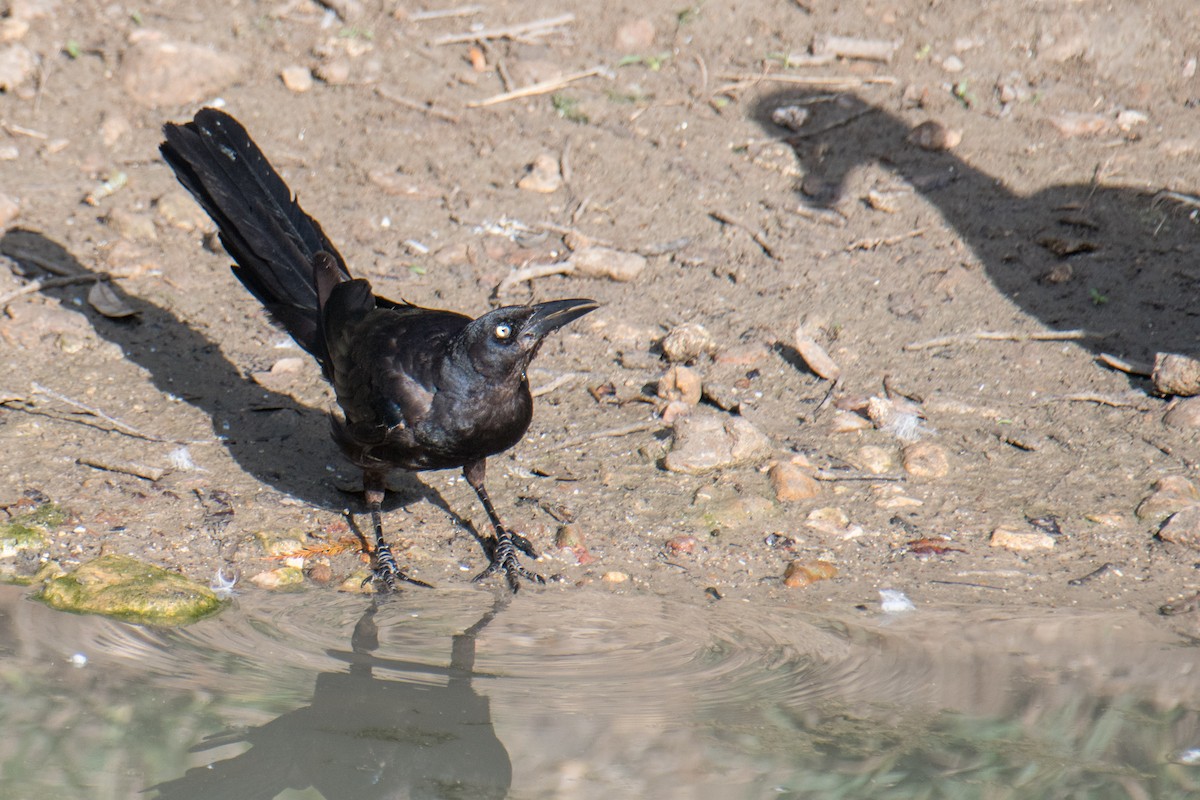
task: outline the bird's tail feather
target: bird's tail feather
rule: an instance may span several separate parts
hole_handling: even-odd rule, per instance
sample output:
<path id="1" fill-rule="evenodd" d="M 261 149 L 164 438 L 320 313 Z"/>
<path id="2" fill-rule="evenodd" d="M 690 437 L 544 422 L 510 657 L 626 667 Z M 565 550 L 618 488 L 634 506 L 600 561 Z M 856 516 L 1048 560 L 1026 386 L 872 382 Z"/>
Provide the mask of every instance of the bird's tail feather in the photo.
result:
<path id="1" fill-rule="evenodd" d="M 322 335 L 314 262 L 319 252 L 332 255 L 341 280 L 351 279 L 344 262 L 317 222 L 303 211 L 287 186 L 237 120 L 216 109 L 202 109 L 190 123 L 164 125 L 165 141 L 159 149 L 179 180 L 216 223 L 222 244 L 236 262 L 232 272 L 299 344 L 325 365 L 327 355 Z"/>

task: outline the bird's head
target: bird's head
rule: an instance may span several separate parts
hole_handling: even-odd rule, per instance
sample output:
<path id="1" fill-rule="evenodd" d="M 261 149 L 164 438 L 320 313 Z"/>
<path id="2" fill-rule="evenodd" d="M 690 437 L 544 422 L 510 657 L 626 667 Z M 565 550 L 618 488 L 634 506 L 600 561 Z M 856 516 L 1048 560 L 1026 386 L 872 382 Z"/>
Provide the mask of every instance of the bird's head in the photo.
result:
<path id="1" fill-rule="evenodd" d="M 569 299 L 546 302 L 530 306 L 513 306 L 498 308 L 472 321 L 463 332 L 463 343 L 476 372 L 494 378 L 517 374 L 523 379 L 526 368 L 535 355 L 541 343 L 548 334 L 599 307 L 595 301 L 588 299 Z"/>

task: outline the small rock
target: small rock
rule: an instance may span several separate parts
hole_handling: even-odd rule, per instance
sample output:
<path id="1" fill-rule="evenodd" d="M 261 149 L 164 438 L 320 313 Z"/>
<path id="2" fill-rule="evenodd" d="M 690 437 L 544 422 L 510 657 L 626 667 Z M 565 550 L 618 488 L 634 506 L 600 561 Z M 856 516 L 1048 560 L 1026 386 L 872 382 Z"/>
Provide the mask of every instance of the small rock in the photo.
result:
<path id="1" fill-rule="evenodd" d="M 830 431 L 833 433 L 848 433 L 859 432 L 873 427 L 872 422 L 856 413 L 844 411 L 836 411 L 832 418 L 830 425 Z"/>
<path id="2" fill-rule="evenodd" d="M 702 384 L 700 376 L 695 370 L 677 364 L 671 366 L 659 381 L 657 387 L 657 396 L 663 400 L 672 401 L 678 400 L 693 406 L 699 403 L 701 396 L 701 390 Z"/>
<path id="3" fill-rule="evenodd" d="M 948 474 L 950 468 L 948 455 L 945 449 L 936 444 L 925 442 L 919 442 L 906 446 L 903 451 L 903 466 L 906 472 L 915 477 L 926 478 L 941 478 Z"/>
<path id="4" fill-rule="evenodd" d="M 1186 430 L 1192 430 L 1200 428 L 1200 397 L 1190 397 L 1172 403 L 1163 416 L 1163 423 L 1170 427 Z"/>
<path id="5" fill-rule="evenodd" d="M 311 70 L 301 65 L 290 65 L 280 70 L 280 77 L 286 88 L 292 92 L 303 93 L 312 89 L 314 82 Z"/>
<path id="6" fill-rule="evenodd" d="M 795 349 L 812 372 L 824 379 L 830 381 L 836 381 L 840 375 L 840 368 L 821 345 L 798 330 L 795 341 Z"/>
<path id="7" fill-rule="evenodd" d="M 722 410 L 736 414 L 740 413 L 742 401 L 735 388 L 727 385 L 705 381 L 702 387 L 702 399 L 716 407 Z"/>
<path id="8" fill-rule="evenodd" d="M 527 166 L 527 172 L 517 183 L 518 188 L 528 191 L 547 194 L 555 192 L 564 185 L 558 160 L 550 154 L 544 153 L 537 156 L 531 164 Z"/>
<path id="9" fill-rule="evenodd" d="M 758 462 L 770 453 L 771 447 L 769 438 L 743 417 L 704 413 L 698 411 L 676 421 L 671 449 L 664 458 L 664 466 L 669 471 L 693 475 L 700 475 L 714 470 Z"/>
<path id="10" fill-rule="evenodd" d="M 864 532 L 863 527 L 851 523 L 845 511 L 837 507 L 824 507 L 811 511 L 805 521 L 806 527 L 823 534 L 835 536 L 846 540 L 860 537 Z"/>
<path id="11" fill-rule="evenodd" d="M 1200 505 L 1193 504 L 1174 513 L 1161 524 L 1157 535 L 1161 540 L 1186 546 L 1195 549 L 1200 549 Z"/>
<path id="12" fill-rule="evenodd" d="M 1105 130 L 1109 124 L 1109 120 L 1104 115 L 1093 113 L 1063 112 L 1047 119 L 1063 138 L 1073 138 L 1097 134 Z"/>
<path id="13" fill-rule="evenodd" d="M 639 254 L 596 246 L 576 250 L 571 256 L 572 273 L 583 277 L 604 278 L 620 282 L 629 282 L 635 280 L 646 267 L 647 259 Z M 553 167 L 557 171 L 557 162 Z M 556 186 L 548 191 L 555 191 Z M 561 185 L 560 177 L 557 185 Z"/>
<path id="14" fill-rule="evenodd" d="M 821 491 L 820 483 L 801 467 L 795 464 L 787 462 L 777 462 L 769 469 L 768 476 L 777 500 L 781 502 L 791 502 L 811 499 L 817 497 Z"/>
<path id="15" fill-rule="evenodd" d="M 1116 123 L 1119 129 L 1126 132 L 1139 125 L 1148 123 L 1148 115 L 1143 112 L 1131 109 L 1124 109 L 1117 114 Z"/>
<path id="16" fill-rule="evenodd" d="M 694 406 L 681 399 L 668 402 L 663 408 L 660 415 L 663 422 L 667 425 L 674 425 L 675 421 L 691 413 Z"/>
<path id="17" fill-rule="evenodd" d="M 989 543 L 993 547 L 997 547 L 1015 551 L 1028 551 L 1040 549 L 1053 549 L 1056 543 L 1054 537 L 1042 532 L 1028 531 L 1018 531 L 1003 527 L 999 527 L 992 532 Z"/>
<path id="18" fill-rule="evenodd" d="M 786 105 L 775 108 L 771 113 L 772 122 L 781 127 L 794 131 L 800 131 L 810 115 L 809 109 L 805 106 L 791 105 Z"/>
<path id="19" fill-rule="evenodd" d="M 304 575 L 302 569 L 292 566 L 286 566 L 272 570 L 261 572 L 251 577 L 250 581 L 261 589 L 274 590 L 294 587 L 304 584 Z"/>
<path id="20" fill-rule="evenodd" d="M 770 353 L 769 349 L 761 343 L 751 343 L 731 347 L 723 349 L 714 356 L 715 363 L 739 366 L 753 366 L 761 363 L 766 360 Z"/>
<path id="21" fill-rule="evenodd" d="M 271 373 L 276 375 L 285 374 L 292 374 L 301 372 L 304 368 L 306 362 L 305 359 L 298 357 L 287 357 L 276 360 L 272 365 L 270 369 Z"/>
<path id="22" fill-rule="evenodd" d="M 318 65 L 313 72 L 321 80 L 329 85 L 343 85 L 349 81 L 351 72 L 350 60 L 343 57 L 335 57 Z"/>
<path id="23" fill-rule="evenodd" d="M 134 316 L 136 313 L 117 292 L 108 281 L 96 281 L 90 288 L 87 295 L 87 301 L 94 309 L 105 317 L 117 319 Z"/>
<path id="24" fill-rule="evenodd" d="M 100 126 L 101 139 L 105 147 L 111 148 L 120 140 L 132 132 L 132 126 L 127 117 L 122 114 L 109 111 L 105 113 Z"/>
<path id="25" fill-rule="evenodd" d="M 643 53 L 653 46 L 656 35 L 656 29 L 651 19 L 643 17 L 625 23 L 618 27 L 614 39 L 614 46 L 617 51 L 625 54 L 636 53 Z"/>
<path id="26" fill-rule="evenodd" d="M 12 43 L 5 47 L 0 48 L 0 92 L 12 92 L 30 79 L 37 69 L 37 59 L 30 49 L 19 43 Z"/>
<path id="27" fill-rule="evenodd" d="M 1135 514 L 1140 520 L 1156 522 L 1186 507 L 1200 502 L 1200 491 L 1194 483 L 1183 476 L 1171 475 L 1160 479 L 1155 485 L 1152 494 L 1143 499 L 1136 509 Z"/>
<path id="28" fill-rule="evenodd" d="M 26 20 L 9 17 L 0 19 L 0 42 L 15 42 L 25 37 L 29 29 L 29 24 Z"/>
<path id="29" fill-rule="evenodd" d="M 609 583 L 622 583 L 628 580 L 629 576 L 625 573 L 618 571 L 608 571 L 603 574 L 602 580 Z"/>
<path id="30" fill-rule="evenodd" d="M 1200 360 L 1172 353 L 1157 353 L 1151 377 L 1155 389 L 1162 394 L 1188 397 L 1200 394 Z"/>
<path id="31" fill-rule="evenodd" d="M 817 582 L 835 577 L 839 573 L 836 567 L 830 562 L 819 560 L 811 561 L 794 561 L 789 563 L 785 569 L 783 580 L 784 585 L 790 588 L 802 588 Z"/>
<path id="32" fill-rule="evenodd" d="M 691 362 L 703 355 L 715 352 L 716 344 L 709 332 L 701 325 L 694 323 L 687 323 L 671 329 L 661 343 L 662 350 L 668 361 L 673 362 Z"/>
<path id="33" fill-rule="evenodd" d="M 689 554 L 693 553 L 697 544 L 697 540 L 695 536 L 689 535 L 679 535 L 667 540 L 665 544 L 668 550 L 676 554 Z"/>
<path id="34" fill-rule="evenodd" d="M 962 132 L 948 127 L 939 122 L 932 120 L 928 120 L 915 127 L 908 136 L 907 141 L 927 151 L 943 151 L 952 149 L 962 142 Z"/>
<path id="35" fill-rule="evenodd" d="M 150 32 L 141 31 L 136 41 L 126 52 L 121 65 L 121 82 L 126 91 L 138 102 L 151 107 L 189 105 L 206 99 L 237 80 L 243 71 L 243 62 L 238 58 L 201 45 L 165 40 Z"/>
<path id="36" fill-rule="evenodd" d="M 948 73 L 957 73 L 962 72 L 965 66 L 961 58 L 955 55 L 950 55 L 943 59 L 941 65 L 943 70 Z"/>
<path id="37" fill-rule="evenodd" d="M 16 219 L 19 216 L 20 210 L 19 202 L 14 198 L 0 191 L 0 230 L 7 229 Z"/>
<path id="38" fill-rule="evenodd" d="M 105 223 L 123 238 L 132 241 L 157 241 L 157 230 L 152 218 L 149 214 L 133 212 L 123 208 L 114 208 L 105 217 Z"/>
<path id="39" fill-rule="evenodd" d="M 304 574 L 310 579 L 319 584 L 327 584 L 332 580 L 333 576 L 332 568 L 327 560 L 322 559 L 307 566 L 304 570 Z"/>
<path id="40" fill-rule="evenodd" d="M 859 449 L 858 454 L 854 461 L 855 465 L 864 470 L 873 474 L 884 474 L 894 469 L 896 465 L 893 453 L 886 449 L 878 446 L 868 445 Z"/>

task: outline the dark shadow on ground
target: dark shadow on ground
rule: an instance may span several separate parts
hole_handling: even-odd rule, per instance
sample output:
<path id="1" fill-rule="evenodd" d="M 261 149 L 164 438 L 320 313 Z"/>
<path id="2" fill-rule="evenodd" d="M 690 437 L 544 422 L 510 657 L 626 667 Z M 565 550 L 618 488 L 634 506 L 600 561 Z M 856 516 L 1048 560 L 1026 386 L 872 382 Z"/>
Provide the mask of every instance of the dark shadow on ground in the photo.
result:
<path id="1" fill-rule="evenodd" d="M 346 507 L 348 497 L 333 486 L 325 465 L 341 458 L 330 438 L 330 426 L 326 412 L 298 403 L 293 397 L 259 386 L 227 359 L 218 346 L 169 310 L 144 299 L 127 295 L 116 281 L 110 285 L 116 295 L 137 313 L 132 317 L 111 320 L 95 311 L 87 302 L 73 302 L 86 296 L 89 284 L 43 289 L 43 293 L 61 300 L 63 307 L 84 315 L 99 336 L 119 346 L 126 357 L 146 370 L 155 387 L 200 409 L 212 419 L 213 432 L 245 472 L 277 490 L 315 506 L 336 510 Z M 0 238 L 0 252 L 38 273 L 37 261 L 47 262 L 66 272 L 83 276 L 93 273 L 64 247 L 37 232 L 14 228 Z M 410 474 L 398 471 L 397 491 L 388 494 L 388 509 L 422 498 L 444 510 L 456 522 L 479 539 L 473 527 L 451 509 L 439 493 Z"/>
<path id="2" fill-rule="evenodd" d="M 885 167 L 936 208 L 985 266 L 988 277 L 1000 291 L 1049 330 L 1088 330 L 1082 346 L 1140 361 L 1151 361 L 1155 352 L 1200 353 L 1200 233 L 1196 211 L 1148 190 L 1088 183 L 1053 186 L 1026 197 L 1008 189 L 1004 177 L 986 174 L 947 151 L 928 152 L 907 141 L 913 129 L 907 121 L 850 93 L 835 96 L 783 91 L 760 98 L 753 110 L 754 117 L 771 137 L 791 145 L 805 174 L 796 189 L 805 205 L 829 208 L 866 199 L 847 195 L 856 168 L 873 162 Z M 774 109 L 798 103 L 810 111 L 806 123 L 793 134 L 770 121 Z"/>
<path id="3" fill-rule="evenodd" d="M 490 623 L 508 598 L 502 598 L 479 621 L 451 640 L 448 668 L 372 655 L 379 645 L 375 603 L 362 615 L 353 632 L 350 652 L 332 651 L 328 654 L 349 664 L 348 671 L 319 673 L 311 704 L 283 715 L 257 728 L 209 738 L 193 750 L 206 750 L 241 741 L 253 745 L 242 754 L 188 770 L 182 777 L 151 787 L 159 800 L 268 800 L 287 789 L 314 788 L 329 800 L 382 800 L 386 798 L 475 798 L 495 800 L 507 796 L 512 777 L 511 758 L 494 730 L 488 698 L 478 694 L 473 686 L 476 636 Z"/>

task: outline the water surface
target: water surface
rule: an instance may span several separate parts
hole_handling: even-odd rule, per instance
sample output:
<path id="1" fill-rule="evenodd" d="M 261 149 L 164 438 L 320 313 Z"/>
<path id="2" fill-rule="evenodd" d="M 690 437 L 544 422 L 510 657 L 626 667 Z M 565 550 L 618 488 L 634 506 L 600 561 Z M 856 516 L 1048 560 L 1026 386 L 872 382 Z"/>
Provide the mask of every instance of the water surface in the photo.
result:
<path id="1" fill-rule="evenodd" d="M 1200 796 L 1200 716 L 1200 648 L 1132 613 L 946 610 L 825 619 L 797 607 L 762 607 L 729 600 L 687 603 L 587 589 L 532 590 L 512 599 L 477 590 L 410 591 L 382 602 L 324 591 L 280 595 L 247 590 L 225 613 L 181 630 L 158 630 L 48 610 L 14 587 L 0 587 L 0 798 L 206 798 L 739 798 L 1178 798 Z"/>

